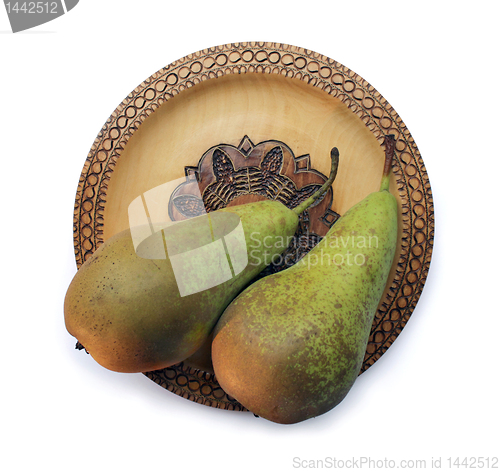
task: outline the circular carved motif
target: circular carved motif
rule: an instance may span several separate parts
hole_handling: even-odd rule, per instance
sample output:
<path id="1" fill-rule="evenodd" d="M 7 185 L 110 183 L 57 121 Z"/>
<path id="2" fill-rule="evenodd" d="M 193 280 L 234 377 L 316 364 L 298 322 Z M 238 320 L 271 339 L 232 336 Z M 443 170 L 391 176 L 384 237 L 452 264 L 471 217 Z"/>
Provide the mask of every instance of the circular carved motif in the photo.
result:
<path id="1" fill-rule="evenodd" d="M 320 189 L 328 177 L 310 167 L 310 155 L 304 155 L 296 157 L 288 145 L 280 141 L 270 140 L 255 145 L 246 135 L 237 147 L 225 144 L 219 144 L 206 151 L 196 167 L 188 166 L 184 169 L 188 179 L 173 192 L 169 204 L 169 217 L 174 221 L 201 215 L 230 205 L 235 201 L 246 204 L 251 196 L 257 196 L 263 199 L 275 200 L 292 209 Z M 260 274 L 258 278 L 277 272 L 294 264 L 320 241 L 340 215 L 331 209 L 333 195 L 330 189 L 299 216 L 299 227 L 288 248 Z"/>
<path id="2" fill-rule="evenodd" d="M 397 178 L 398 191 L 402 204 L 402 250 L 397 263 L 397 270 L 386 301 L 378 311 L 375 317 L 361 372 L 365 371 L 383 355 L 401 332 L 413 312 L 424 286 L 431 260 L 434 235 L 434 214 L 432 194 L 429 179 L 416 144 L 402 120 L 386 100 L 365 80 L 343 65 L 323 55 L 298 47 L 276 43 L 250 42 L 223 45 L 203 50 L 187 56 L 158 71 L 136 88 L 117 108 L 108 119 L 95 140 L 87 157 L 79 182 L 75 201 L 74 222 L 74 243 L 77 266 L 81 266 L 103 241 L 104 212 L 108 184 L 116 163 L 129 139 L 146 118 L 172 97 L 204 81 L 230 74 L 278 74 L 285 77 L 298 79 L 342 101 L 364 124 L 382 145 L 385 134 L 394 134 L 396 139 L 396 152 L 393 170 Z M 245 408 L 220 391 L 214 375 L 181 365 L 153 373 L 145 373 L 153 380 L 173 392 L 195 401 L 216 407 L 240 410 Z"/>

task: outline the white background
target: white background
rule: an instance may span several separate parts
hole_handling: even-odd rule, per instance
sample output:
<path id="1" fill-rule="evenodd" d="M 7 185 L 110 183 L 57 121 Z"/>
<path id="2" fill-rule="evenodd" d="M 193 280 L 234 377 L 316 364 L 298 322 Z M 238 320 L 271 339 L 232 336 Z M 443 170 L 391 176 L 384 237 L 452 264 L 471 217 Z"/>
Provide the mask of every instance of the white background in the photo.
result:
<path id="1" fill-rule="evenodd" d="M 442 458 L 442 469 L 447 468 L 447 457 L 499 457 L 499 369 L 498 246 L 499 104 L 498 27 L 493 2 L 318 1 L 314 2 L 176 2 L 161 0 L 81 0 L 74 10 L 56 20 L 23 33 L 11 34 L 6 12 L 0 8 L 0 72 L 1 311 L 0 468 L 6 471 L 49 471 L 294 470 L 295 460 L 370 458 L 376 460 L 426 459 L 428 469 L 433 459 Z M 426 286 L 410 322 L 389 351 L 357 381 L 347 398 L 330 413 L 297 425 L 282 426 L 245 414 L 219 410 L 195 404 L 165 391 L 141 374 L 119 374 L 107 371 L 74 347 L 74 339 L 65 331 L 62 306 L 65 292 L 76 270 L 73 253 L 72 216 L 77 183 L 89 148 L 110 113 L 139 83 L 174 60 L 209 46 L 247 40 L 274 41 L 302 46 L 338 60 L 370 82 L 397 110 L 417 143 L 429 174 L 435 202 L 436 231 L 434 255 Z"/>

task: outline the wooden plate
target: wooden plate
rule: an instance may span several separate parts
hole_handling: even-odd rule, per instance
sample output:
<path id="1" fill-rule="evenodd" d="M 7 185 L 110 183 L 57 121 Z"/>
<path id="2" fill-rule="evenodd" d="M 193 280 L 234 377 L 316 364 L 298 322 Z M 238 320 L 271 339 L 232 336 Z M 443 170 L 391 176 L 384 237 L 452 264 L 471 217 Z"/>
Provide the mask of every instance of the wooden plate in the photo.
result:
<path id="1" fill-rule="evenodd" d="M 375 363 L 396 339 L 412 314 L 423 288 L 430 265 L 434 232 L 434 213 L 430 183 L 418 149 L 403 121 L 385 99 L 364 79 L 336 61 L 300 47 L 271 43 L 237 43 L 210 48 L 185 57 L 158 71 L 131 92 L 111 115 L 96 138 L 84 165 L 75 200 L 74 225 L 75 256 L 78 267 L 110 236 L 128 227 L 128 208 L 131 202 L 149 190 L 178 179 L 199 183 L 205 207 L 210 211 L 219 207 L 265 198 L 280 199 L 290 207 L 307 192 L 306 187 L 322 184 L 329 169 L 331 148 L 335 146 L 340 150 L 339 172 L 330 193 L 301 219 L 301 234 L 306 236 L 305 243 L 289 250 L 300 256 L 312 247 L 347 209 L 379 187 L 384 155 L 382 145 L 385 134 L 394 134 L 397 141 L 391 188 L 399 203 L 399 246 L 388 284 L 374 321 L 361 373 Z M 163 387 L 193 401 L 220 408 L 245 410 L 238 402 L 225 395 L 202 355 L 178 365 L 145 374 Z M 173 219 L 187 217 L 198 208 L 191 192 L 185 187 L 177 189 L 166 204 Z"/>

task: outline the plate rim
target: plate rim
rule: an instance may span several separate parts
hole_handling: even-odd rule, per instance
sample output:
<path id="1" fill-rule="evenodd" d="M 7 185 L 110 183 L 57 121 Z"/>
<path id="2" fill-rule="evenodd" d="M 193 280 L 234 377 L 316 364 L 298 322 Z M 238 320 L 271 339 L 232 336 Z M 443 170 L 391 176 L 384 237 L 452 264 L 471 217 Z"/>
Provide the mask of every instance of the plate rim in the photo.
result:
<path id="1" fill-rule="evenodd" d="M 81 173 L 75 198 L 73 235 L 77 269 L 103 243 L 104 212 L 109 181 L 117 161 L 129 139 L 144 121 L 169 99 L 202 82 L 231 74 L 278 74 L 288 78 L 299 79 L 341 100 L 364 124 L 382 145 L 385 134 L 396 134 L 395 164 L 393 168 L 403 209 L 402 252 L 397 266 L 396 275 L 375 317 L 368 347 L 374 351 L 366 353 L 360 374 L 373 365 L 387 350 L 402 331 L 413 312 L 424 288 L 432 257 L 435 225 L 433 198 L 429 179 L 422 157 L 414 140 L 403 121 L 389 103 L 370 83 L 341 63 L 311 50 L 282 43 L 262 42 L 240 42 L 210 47 L 185 56 L 160 69 L 137 86 L 118 106 L 106 121 L 92 144 Z M 391 310 L 401 311 L 397 325 L 391 325 Z M 173 392 L 186 397 L 185 391 L 173 388 Z M 206 401 L 213 407 L 212 401 Z"/>

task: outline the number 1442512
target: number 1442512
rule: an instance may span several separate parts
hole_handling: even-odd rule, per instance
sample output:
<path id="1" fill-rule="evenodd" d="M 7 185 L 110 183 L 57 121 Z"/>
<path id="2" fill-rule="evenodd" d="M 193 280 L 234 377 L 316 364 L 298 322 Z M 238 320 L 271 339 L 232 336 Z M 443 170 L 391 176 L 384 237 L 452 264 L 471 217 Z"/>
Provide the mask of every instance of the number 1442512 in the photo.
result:
<path id="1" fill-rule="evenodd" d="M 497 469 L 499 466 L 499 461 L 498 457 L 462 457 L 464 458 L 456 457 L 448 457 L 448 464 L 450 468 L 476 468 Z"/>
<path id="2" fill-rule="evenodd" d="M 54 1 L 52 2 L 8 2 L 5 4 L 7 9 L 8 14 L 14 13 L 21 14 L 56 14 L 61 13 L 58 11 L 59 3 Z"/>

